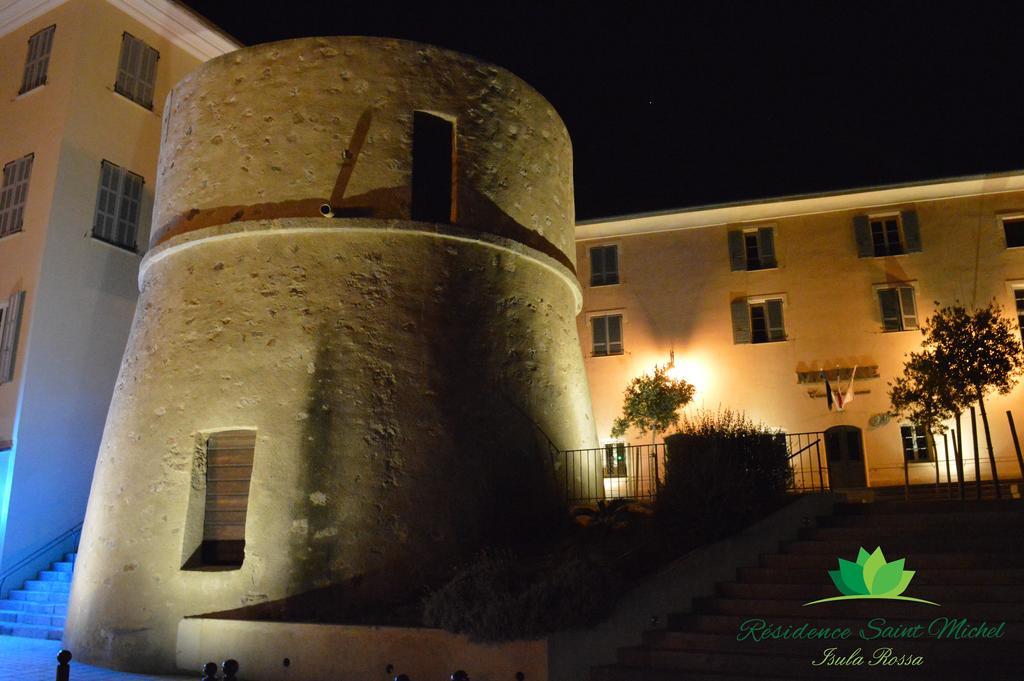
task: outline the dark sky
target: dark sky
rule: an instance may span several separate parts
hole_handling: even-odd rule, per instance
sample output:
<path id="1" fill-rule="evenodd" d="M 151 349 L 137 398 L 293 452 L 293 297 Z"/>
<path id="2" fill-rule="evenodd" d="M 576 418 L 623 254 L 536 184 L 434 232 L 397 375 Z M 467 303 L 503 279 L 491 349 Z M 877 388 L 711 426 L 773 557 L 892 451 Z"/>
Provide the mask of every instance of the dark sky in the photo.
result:
<path id="1" fill-rule="evenodd" d="M 468 53 L 514 71 L 544 94 L 564 118 L 574 144 L 577 212 L 579 219 L 1024 168 L 1024 13 L 1020 3 L 862 2 L 760 2 L 720 1 L 631 2 L 627 0 L 575 2 L 423 2 L 414 6 L 384 2 L 318 1 L 186 0 L 187 4 L 246 44 L 313 35 L 377 35 L 417 40 Z"/>

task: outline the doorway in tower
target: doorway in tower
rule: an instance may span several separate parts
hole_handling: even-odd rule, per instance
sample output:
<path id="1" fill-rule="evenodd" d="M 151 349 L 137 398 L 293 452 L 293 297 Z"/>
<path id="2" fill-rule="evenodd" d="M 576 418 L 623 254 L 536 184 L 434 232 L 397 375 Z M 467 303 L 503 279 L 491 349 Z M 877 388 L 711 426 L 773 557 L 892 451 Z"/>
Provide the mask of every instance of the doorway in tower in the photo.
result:
<path id="1" fill-rule="evenodd" d="M 825 430 L 826 456 L 831 489 L 853 488 L 861 488 L 866 487 L 866 477 L 862 433 L 859 428 L 852 426 L 836 426 Z"/>

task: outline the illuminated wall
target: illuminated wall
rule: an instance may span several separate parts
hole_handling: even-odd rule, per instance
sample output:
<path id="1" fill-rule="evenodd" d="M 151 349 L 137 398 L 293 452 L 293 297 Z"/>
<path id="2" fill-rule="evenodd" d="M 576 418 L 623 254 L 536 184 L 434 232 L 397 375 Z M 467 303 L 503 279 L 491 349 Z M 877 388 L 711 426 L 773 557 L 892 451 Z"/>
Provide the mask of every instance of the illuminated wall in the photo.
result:
<path id="1" fill-rule="evenodd" d="M 878 289 L 903 286 L 913 288 L 919 323 L 933 313 L 935 301 L 985 305 L 993 297 L 1016 322 L 1013 286 L 1024 282 L 1024 248 L 1007 247 L 1002 221 L 1024 213 L 1024 176 L 1018 174 L 859 192 L 591 222 L 579 226 L 577 253 L 584 293 L 584 313 L 578 320 L 599 434 L 607 438 L 628 379 L 667 361 L 673 350 L 679 372 L 698 386 L 694 406 L 731 408 L 792 433 L 849 425 L 862 429 L 869 485 L 903 484 L 901 421 L 883 416 L 889 407 L 886 384 L 901 372 L 904 354 L 920 347 L 919 330 L 885 331 Z M 897 255 L 860 257 L 855 224 L 859 217 L 899 216 L 909 222 L 916 214 L 921 250 Z M 745 300 L 748 306 L 766 299 L 781 299 L 786 340 L 778 342 L 736 343 L 732 303 Z M 760 270 L 732 269 L 728 234 L 762 227 L 774 229 L 775 267 Z M 859 365 L 854 400 L 845 411 L 827 410 L 823 381 L 799 382 L 800 374 L 814 376 L 820 369 L 851 368 Z M 1020 405 L 1020 388 L 1007 398 L 992 398 L 988 406 L 1001 474 L 1019 476 L 1004 410 Z M 593 317 L 622 314 L 624 354 L 594 357 L 590 340 Z M 618 245 L 619 284 L 591 286 L 589 248 Z M 934 482 L 934 463 L 914 463 L 909 467 L 913 481 Z M 973 478 L 973 450 L 966 436 L 967 478 Z M 945 479 L 944 448 L 939 440 L 940 475 Z M 904 241 L 914 225 L 899 224 Z M 988 476 L 987 455 L 982 452 L 983 475 Z M 844 380 L 832 384 L 845 392 L 849 384 Z"/>

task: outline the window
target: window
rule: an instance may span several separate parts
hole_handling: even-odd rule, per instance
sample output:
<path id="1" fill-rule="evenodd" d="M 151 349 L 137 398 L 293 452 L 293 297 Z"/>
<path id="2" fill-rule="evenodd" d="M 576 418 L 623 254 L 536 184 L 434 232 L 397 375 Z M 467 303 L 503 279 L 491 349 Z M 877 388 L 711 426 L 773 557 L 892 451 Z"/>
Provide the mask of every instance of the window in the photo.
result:
<path id="1" fill-rule="evenodd" d="M 774 243 L 774 227 L 761 227 L 757 228 L 732 231 L 728 233 L 728 241 L 731 267 L 732 271 L 767 269 L 777 267 Z"/>
<path id="2" fill-rule="evenodd" d="M 442 117 L 422 111 L 415 111 L 413 119 L 413 146 L 411 215 L 413 220 L 443 223 L 455 222 L 454 179 L 454 124 Z"/>
<path id="3" fill-rule="evenodd" d="M 158 57 L 158 52 L 130 34 L 124 32 L 115 85 L 116 92 L 148 109 L 152 109 Z"/>
<path id="4" fill-rule="evenodd" d="M 206 487 L 202 545 L 201 550 L 202 564 L 212 566 L 241 566 L 244 557 L 245 527 L 256 437 L 256 430 L 229 430 L 210 434 L 206 443 Z"/>
<path id="5" fill-rule="evenodd" d="M 22 227 L 29 182 L 34 155 L 30 154 L 22 158 L 5 165 L 3 169 L 3 182 L 0 188 L 0 238 L 21 231 Z"/>
<path id="6" fill-rule="evenodd" d="M 881 312 L 883 330 L 887 332 L 908 330 L 918 328 L 914 289 L 910 286 L 877 288 Z"/>
<path id="7" fill-rule="evenodd" d="M 901 430 L 902 443 L 905 459 L 907 462 L 929 461 L 933 460 L 928 444 L 926 432 L 924 427 L 916 425 L 902 425 Z"/>
<path id="8" fill-rule="evenodd" d="M 1018 317 L 1018 321 L 1022 336 L 1024 340 L 1024 288 L 1014 288 L 1014 293 L 1016 312 Z"/>
<path id="9" fill-rule="evenodd" d="M 626 450 L 626 446 L 624 442 L 610 442 L 604 444 L 604 469 L 603 473 L 605 478 L 623 477 L 627 477 Z"/>
<path id="10" fill-rule="evenodd" d="M 781 341 L 786 340 L 786 336 L 783 318 L 783 298 L 772 298 L 737 299 L 733 301 L 731 307 L 734 339 L 734 343 L 761 343 Z"/>
<path id="11" fill-rule="evenodd" d="M 921 236 L 916 211 L 910 210 L 897 213 L 871 216 L 859 215 L 854 217 L 854 228 L 859 257 L 881 257 L 921 251 Z"/>
<path id="12" fill-rule="evenodd" d="M 1024 217 L 1014 217 L 1012 218 L 1003 218 L 1002 223 L 1007 247 L 1011 248 L 1024 246 Z"/>
<path id="13" fill-rule="evenodd" d="M 622 314 L 596 316 L 591 319 L 592 329 L 592 356 L 618 355 L 623 353 L 622 327 Z"/>
<path id="14" fill-rule="evenodd" d="M 20 331 L 20 325 L 24 302 L 25 292 L 21 291 L 12 295 L 0 308 L 0 383 L 13 382 L 15 369 L 17 343 Z"/>
<path id="15" fill-rule="evenodd" d="M 107 161 L 102 161 L 97 203 L 92 235 L 95 238 L 135 252 L 141 201 L 143 178 Z"/>
<path id="16" fill-rule="evenodd" d="M 22 94 L 34 89 L 46 83 L 49 62 L 54 34 L 56 26 L 52 25 L 30 37 L 28 44 L 28 50 L 23 77 L 23 82 L 18 94 Z"/>
<path id="17" fill-rule="evenodd" d="M 618 249 L 617 245 L 590 247 L 591 286 L 597 286 L 619 284 L 618 259 Z"/>

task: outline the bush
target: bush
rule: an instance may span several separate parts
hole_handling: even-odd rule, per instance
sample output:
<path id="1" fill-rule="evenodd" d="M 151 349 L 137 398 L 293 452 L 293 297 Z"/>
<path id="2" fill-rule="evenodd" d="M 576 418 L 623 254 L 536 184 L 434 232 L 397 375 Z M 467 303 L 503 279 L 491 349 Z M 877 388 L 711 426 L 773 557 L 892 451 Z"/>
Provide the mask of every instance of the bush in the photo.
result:
<path id="1" fill-rule="evenodd" d="M 750 420 L 741 412 L 701 410 L 683 418 L 679 432 L 665 438 L 666 448 L 664 485 L 657 497 L 658 518 L 677 528 L 685 528 L 697 540 L 713 540 L 733 532 L 755 521 L 776 506 L 790 484 L 792 475 L 785 440 L 781 432 Z"/>
<path id="2" fill-rule="evenodd" d="M 597 623 L 609 614 L 621 581 L 615 568 L 566 552 L 538 559 L 522 559 L 509 552 L 484 552 L 472 563 L 456 574 L 448 584 L 430 593 L 424 601 L 423 620 L 425 625 L 467 635 L 472 641 L 495 642 L 541 638 L 556 631 L 587 626 Z"/>

